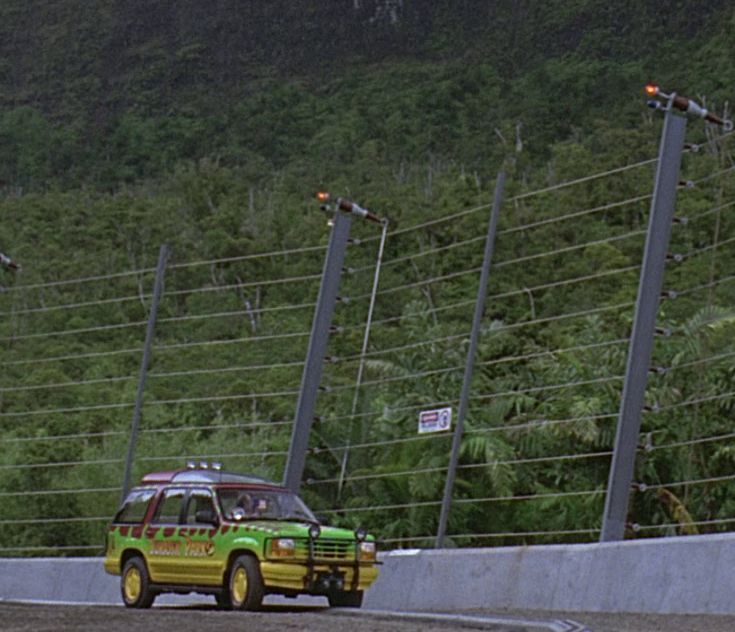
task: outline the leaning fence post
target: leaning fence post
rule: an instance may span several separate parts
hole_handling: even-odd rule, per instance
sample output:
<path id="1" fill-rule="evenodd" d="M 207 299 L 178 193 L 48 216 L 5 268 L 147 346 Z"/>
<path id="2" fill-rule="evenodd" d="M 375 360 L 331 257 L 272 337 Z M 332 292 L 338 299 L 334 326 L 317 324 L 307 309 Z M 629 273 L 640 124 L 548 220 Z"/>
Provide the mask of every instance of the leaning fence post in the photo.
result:
<path id="1" fill-rule="evenodd" d="M 151 351 L 160 299 L 163 289 L 163 283 L 166 265 L 170 252 L 168 245 L 163 244 L 160 249 L 154 284 L 154 289 L 147 326 L 135 403 L 124 473 L 122 492 L 123 501 L 130 490 L 130 480 L 142 410 L 143 400 L 148 369 L 150 362 Z"/>
<path id="2" fill-rule="evenodd" d="M 352 216 L 338 211 L 334 214 L 334 222 L 325 259 L 321 283 L 313 320 L 307 355 L 303 371 L 292 434 L 283 481 L 284 486 L 295 492 L 299 491 L 306 459 L 310 432 L 312 426 L 317 395 L 329 338 L 330 328 L 340 282 L 345 253 L 349 238 Z"/>
<path id="3" fill-rule="evenodd" d="M 672 223 L 687 121 L 686 117 L 673 113 L 670 104 L 665 115 L 646 240 L 626 370 L 613 455 L 611 463 L 600 542 L 622 540 L 624 536 L 631 484 L 633 479 L 643 406 L 655 332 L 655 327 L 663 280 Z"/>
<path id="4" fill-rule="evenodd" d="M 435 548 L 441 548 L 444 542 L 450 509 L 460 449 L 472 378 L 474 362 L 487 293 L 487 285 L 497 229 L 497 224 L 504 193 L 505 173 L 501 171 L 497 177 L 494 197 L 485 245 L 484 255 L 470 338 L 470 343 L 466 358 L 466 362 L 457 418 L 455 427 L 438 528 L 435 544 Z"/>

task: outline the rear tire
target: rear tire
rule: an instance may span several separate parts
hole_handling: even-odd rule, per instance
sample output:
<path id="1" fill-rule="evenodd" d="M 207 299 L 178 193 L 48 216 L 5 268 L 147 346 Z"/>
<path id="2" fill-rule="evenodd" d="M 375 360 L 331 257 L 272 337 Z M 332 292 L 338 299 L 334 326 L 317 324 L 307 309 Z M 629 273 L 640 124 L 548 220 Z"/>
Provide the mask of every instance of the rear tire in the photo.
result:
<path id="1" fill-rule="evenodd" d="M 129 559 L 124 565 L 121 577 L 121 592 L 123 601 L 125 606 L 131 608 L 149 608 L 152 604 L 156 596 L 155 592 L 151 590 L 149 576 L 145 562 L 141 557 L 136 556 Z"/>
<path id="2" fill-rule="evenodd" d="M 363 596 L 363 591 L 333 591 L 328 594 L 328 599 L 330 607 L 340 607 L 359 608 L 362 606 Z"/>
<path id="3" fill-rule="evenodd" d="M 229 607 L 236 610 L 259 610 L 264 597 L 264 585 L 258 561 L 250 555 L 241 555 L 234 560 L 229 572 L 225 589 L 226 600 Z"/>

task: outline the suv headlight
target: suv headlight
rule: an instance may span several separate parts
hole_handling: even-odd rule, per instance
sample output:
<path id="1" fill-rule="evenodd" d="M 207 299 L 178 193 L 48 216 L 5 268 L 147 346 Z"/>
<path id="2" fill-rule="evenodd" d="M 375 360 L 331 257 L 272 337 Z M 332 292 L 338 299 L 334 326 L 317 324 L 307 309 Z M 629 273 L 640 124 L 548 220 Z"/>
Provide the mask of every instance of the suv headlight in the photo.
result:
<path id="1" fill-rule="evenodd" d="M 375 542 L 371 541 L 364 541 L 359 543 L 359 557 L 361 561 L 375 561 L 376 557 L 376 546 Z"/>
<path id="2" fill-rule="evenodd" d="M 289 538 L 279 538 L 271 541 L 271 556 L 277 558 L 289 558 L 295 556 L 295 543 L 293 539 Z"/>

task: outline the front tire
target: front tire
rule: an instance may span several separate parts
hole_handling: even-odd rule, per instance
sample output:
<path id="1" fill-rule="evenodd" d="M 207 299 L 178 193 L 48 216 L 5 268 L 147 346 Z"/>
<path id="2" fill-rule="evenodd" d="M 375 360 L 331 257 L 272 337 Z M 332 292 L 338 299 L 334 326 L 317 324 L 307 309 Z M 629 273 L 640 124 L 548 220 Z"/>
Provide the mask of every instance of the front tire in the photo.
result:
<path id="1" fill-rule="evenodd" d="M 335 590 L 328 594 L 328 599 L 330 607 L 342 607 L 359 608 L 362 606 L 363 596 L 363 591 L 339 591 Z"/>
<path id="2" fill-rule="evenodd" d="M 149 576 L 145 562 L 142 558 L 137 556 L 128 560 L 124 565 L 121 577 L 121 592 L 123 601 L 125 606 L 131 608 L 149 608 L 152 604 L 156 595 L 151 589 Z"/>
<path id="3" fill-rule="evenodd" d="M 264 597 L 264 585 L 258 561 L 250 555 L 241 555 L 234 560 L 229 572 L 226 592 L 231 608 L 237 610 L 259 610 Z"/>

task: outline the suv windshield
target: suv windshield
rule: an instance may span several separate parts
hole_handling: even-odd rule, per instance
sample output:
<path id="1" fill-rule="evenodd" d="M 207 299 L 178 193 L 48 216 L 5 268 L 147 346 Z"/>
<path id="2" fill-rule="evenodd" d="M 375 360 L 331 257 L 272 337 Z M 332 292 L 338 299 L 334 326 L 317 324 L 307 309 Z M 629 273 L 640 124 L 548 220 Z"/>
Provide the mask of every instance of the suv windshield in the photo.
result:
<path id="1" fill-rule="evenodd" d="M 299 520 L 310 522 L 317 522 L 315 516 L 298 496 L 288 491 L 228 488 L 218 490 L 218 496 L 222 513 L 227 519 L 242 520 L 254 519 Z"/>

